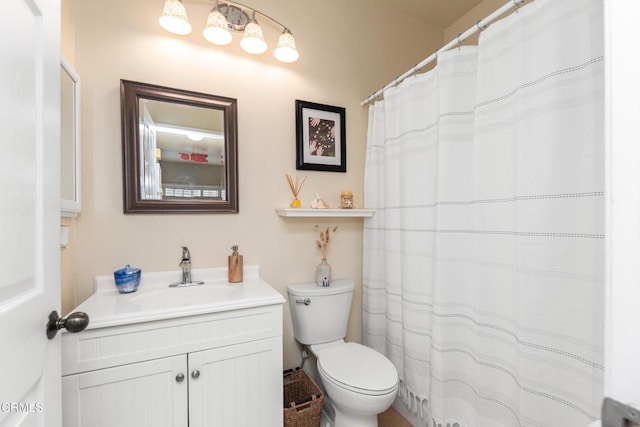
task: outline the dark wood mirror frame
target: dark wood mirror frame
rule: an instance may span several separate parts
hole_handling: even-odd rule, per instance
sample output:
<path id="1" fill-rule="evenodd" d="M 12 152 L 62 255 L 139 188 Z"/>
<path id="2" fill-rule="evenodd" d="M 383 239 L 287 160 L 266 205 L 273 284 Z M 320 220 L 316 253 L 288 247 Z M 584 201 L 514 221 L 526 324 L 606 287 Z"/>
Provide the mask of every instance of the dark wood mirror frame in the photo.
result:
<path id="1" fill-rule="evenodd" d="M 238 213 L 237 122 L 237 99 L 124 80 L 121 80 L 120 90 L 121 104 L 123 167 L 124 213 Z M 140 99 L 146 99 L 219 110 L 224 113 L 224 145 L 226 200 L 199 200 L 191 198 L 183 200 L 146 200 L 141 198 L 140 171 L 140 156 L 139 111 Z"/>

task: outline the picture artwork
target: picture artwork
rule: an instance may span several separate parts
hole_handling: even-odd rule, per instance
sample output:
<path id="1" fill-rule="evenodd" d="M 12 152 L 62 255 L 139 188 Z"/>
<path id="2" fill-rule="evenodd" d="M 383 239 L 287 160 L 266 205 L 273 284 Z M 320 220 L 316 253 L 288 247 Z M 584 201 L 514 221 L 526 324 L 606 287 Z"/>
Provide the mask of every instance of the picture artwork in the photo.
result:
<path id="1" fill-rule="evenodd" d="M 309 142 L 309 151 L 311 155 L 320 156 L 333 157 L 337 156 L 335 150 L 336 146 L 335 135 L 336 125 L 335 121 L 323 119 L 315 117 L 310 117 L 308 122 L 310 139 Z"/>
<path id="2" fill-rule="evenodd" d="M 345 119 L 345 108 L 320 104 L 304 101 L 296 100 L 296 170 L 310 170 L 340 172 L 346 172 L 346 142 Z"/>

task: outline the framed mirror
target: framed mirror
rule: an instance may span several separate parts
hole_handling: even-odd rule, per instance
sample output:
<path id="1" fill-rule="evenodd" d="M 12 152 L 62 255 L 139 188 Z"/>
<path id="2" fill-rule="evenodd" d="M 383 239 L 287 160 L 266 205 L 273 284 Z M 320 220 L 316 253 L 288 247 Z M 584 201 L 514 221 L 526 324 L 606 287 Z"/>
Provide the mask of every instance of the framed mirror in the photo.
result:
<path id="1" fill-rule="evenodd" d="M 236 99 L 137 82 L 121 80 L 121 99 L 124 197 L 124 213 L 238 213 L 237 149 L 237 103 Z"/>
<path id="2" fill-rule="evenodd" d="M 61 167 L 60 171 L 61 179 L 61 217 L 76 217 L 81 210 L 80 187 L 80 140 L 79 136 L 80 86 L 80 80 L 78 75 L 66 61 L 62 59 L 60 77 L 60 122 L 61 134 L 60 147 L 61 153 L 60 157 Z"/>

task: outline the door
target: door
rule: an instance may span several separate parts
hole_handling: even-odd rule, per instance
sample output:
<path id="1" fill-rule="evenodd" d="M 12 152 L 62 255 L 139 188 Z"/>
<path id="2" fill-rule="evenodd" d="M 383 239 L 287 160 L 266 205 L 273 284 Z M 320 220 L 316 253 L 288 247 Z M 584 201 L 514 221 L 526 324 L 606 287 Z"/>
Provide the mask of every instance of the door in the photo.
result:
<path id="1" fill-rule="evenodd" d="M 187 355 L 181 355 L 65 376 L 62 380 L 64 400 L 63 418 L 63 427 L 188 427 L 188 400 Z"/>
<path id="2" fill-rule="evenodd" d="M 44 332 L 50 311 L 60 309 L 59 214 L 59 31 L 60 11 L 59 0 L 2 0 L 3 9 L 0 15 L 0 127 L 2 136 L 0 162 L 0 339 L 0 426 L 60 426 L 60 339 L 48 340 Z"/>
<path id="3" fill-rule="evenodd" d="M 282 339 L 277 337 L 191 353 L 188 356 L 189 380 L 189 423 L 191 427 L 241 427 L 250 426 L 279 427 L 283 426 L 282 393 Z"/>

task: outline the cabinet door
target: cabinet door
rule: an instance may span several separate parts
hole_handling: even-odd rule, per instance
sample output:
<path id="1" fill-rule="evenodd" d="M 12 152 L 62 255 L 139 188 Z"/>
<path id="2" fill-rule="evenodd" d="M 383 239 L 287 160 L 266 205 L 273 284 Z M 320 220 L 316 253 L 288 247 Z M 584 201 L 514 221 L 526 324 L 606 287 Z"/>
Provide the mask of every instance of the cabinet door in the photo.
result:
<path id="1" fill-rule="evenodd" d="M 188 427 L 187 403 L 188 393 L 187 366 L 187 355 L 171 357 L 66 376 L 62 378 L 63 392 L 63 426 L 70 427 Z M 179 383 L 176 378 L 180 373 L 185 377 Z"/>
<path id="2" fill-rule="evenodd" d="M 279 427 L 283 426 L 282 407 L 282 338 L 278 337 L 193 353 L 189 353 L 189 405 L 190 427 Z"/>

